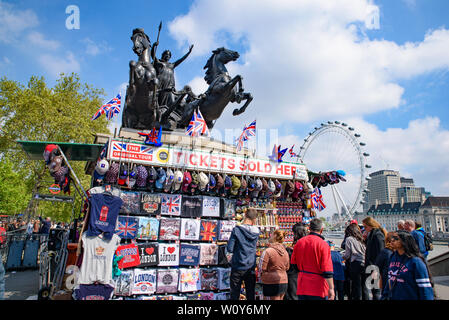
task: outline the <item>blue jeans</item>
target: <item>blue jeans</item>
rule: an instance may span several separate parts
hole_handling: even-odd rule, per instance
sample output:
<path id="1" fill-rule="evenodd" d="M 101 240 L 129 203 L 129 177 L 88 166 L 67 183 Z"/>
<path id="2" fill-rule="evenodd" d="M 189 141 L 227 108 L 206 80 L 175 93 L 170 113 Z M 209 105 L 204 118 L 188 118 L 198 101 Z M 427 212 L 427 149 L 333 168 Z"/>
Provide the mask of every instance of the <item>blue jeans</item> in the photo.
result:
<path id="1" fill-rule="evenodd" d="M 1 260 L 0 259 L 0 300 L 4 300 L 5 284 L 5 269 L 3 264 Z M 1 259 L 1 255 L 0 258 Z"/>

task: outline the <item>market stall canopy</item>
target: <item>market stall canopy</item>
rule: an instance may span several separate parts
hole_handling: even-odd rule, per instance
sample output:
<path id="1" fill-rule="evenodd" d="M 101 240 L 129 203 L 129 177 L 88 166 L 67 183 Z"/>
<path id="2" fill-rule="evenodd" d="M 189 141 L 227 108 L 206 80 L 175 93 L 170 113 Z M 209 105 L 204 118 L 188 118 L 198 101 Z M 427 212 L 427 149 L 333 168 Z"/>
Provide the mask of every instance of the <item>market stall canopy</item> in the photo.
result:
<path id="1" fill-rule="evenodd" d="M 24 141 L 18 140 L 17 143 L 20 144 L 25 152 L 31 160 L 44 160 L 43 155 L 45 147 L 49 144 L 54 144 L 59 146 L 69 161 L 96 161 L 100 154 L 101 150 L 104 146 L 104 144 L 94 144 L 76 143 L 58 142 L 36 141 Z"/>

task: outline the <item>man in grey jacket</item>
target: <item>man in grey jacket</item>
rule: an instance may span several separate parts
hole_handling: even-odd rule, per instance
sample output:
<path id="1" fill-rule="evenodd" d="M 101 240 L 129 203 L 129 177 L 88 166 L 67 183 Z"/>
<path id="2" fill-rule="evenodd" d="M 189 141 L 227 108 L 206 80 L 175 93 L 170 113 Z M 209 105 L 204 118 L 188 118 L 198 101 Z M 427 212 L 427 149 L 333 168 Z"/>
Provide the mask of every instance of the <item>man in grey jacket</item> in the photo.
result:
<path id="1" fill-rule="evenodd" d="M 246 300 L 255 300 L 255 290 L 256 278 L 255 274 L 256 260 L 256 253 L 257 241 L 260 233 L 259 228 L 255 226 L 257 217 L 257 211 L 253 209 L 249 209 L 245 214 L 245 217 L 243 223 L 233 229 L 227 246 L 227 251 L 233 254 L 231 261 L 231 274 L 230 278 L 231 296 L 230 295 L 231 300 L 239 300 L 241 287 L 242 283 L 245 282 Z"/>

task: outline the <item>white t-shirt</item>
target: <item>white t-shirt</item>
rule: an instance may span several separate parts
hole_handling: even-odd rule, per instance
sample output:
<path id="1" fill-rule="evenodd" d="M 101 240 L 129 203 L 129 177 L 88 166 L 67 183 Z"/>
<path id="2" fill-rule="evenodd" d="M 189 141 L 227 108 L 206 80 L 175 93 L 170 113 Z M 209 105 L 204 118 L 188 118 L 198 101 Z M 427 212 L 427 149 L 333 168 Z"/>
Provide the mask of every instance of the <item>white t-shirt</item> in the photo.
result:
<path id="1" fill-rule="evenodd" d="M 94 237 L 87 237 L 85 232 L 82 236 L 83 250 L 83 258 L 79 277 L 78 278 L 78 284 L 91 284 L 95 282 L 110 285 L 114 285 L 112 278 L 113 257 L 116 250 L 120 243 L 120 238 L 117 234 L 113 234 L 112 238 L 108 241 L 104 239 L 102 234 Z"/>

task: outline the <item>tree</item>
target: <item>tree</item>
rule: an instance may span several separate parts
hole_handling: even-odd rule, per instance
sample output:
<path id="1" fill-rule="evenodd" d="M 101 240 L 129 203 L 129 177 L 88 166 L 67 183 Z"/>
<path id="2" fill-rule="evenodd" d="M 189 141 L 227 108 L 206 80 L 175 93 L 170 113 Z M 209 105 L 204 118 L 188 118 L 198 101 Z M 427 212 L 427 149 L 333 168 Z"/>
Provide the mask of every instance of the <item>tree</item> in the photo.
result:
<path id="1" fill-rule="evenodd" d="M 73 73 L 69 75 L 62 74 L 52 89 L 48 87 L 43 77 L 31 77 L 27 86 L 6 78 L 0 78 L 0 160 L 6 158 L 11 161 L 13 170 L 18 170 L 22 176 L 22 183 L 26 188 L 25 196 L 29 199 L 32 194 L 48 188 L 48 182 L 52 180 L 43 161 L 31 161 L 17 144 L 16 140 L 62 142 L 91 143 L 96 133 L 109 133 L 104 116 L 92 122 L 91 116 L 97 111 L 103 100 L 104 90 L 94 88 L 90 85 L 81 83 L 78 75 Z M 49 210 L 42 215 L 63 217 L 70 216 L 72 210 L 66 205 L 56 206 L 47 204 L 42 206 Z M 88 188 L 90 184 L 90 177 L 84 174 L 84 162 L 71 162 L 72 167 L 79 178 L 84 188 Z M 30 199 L 27 210 L 36 213 L 37 203 Z"/>
<path id="2" fill-rule="evenodd" d="M 9 159 L 5 158 L 0 161 L 0 213 L 5 214 L 10 214 L 10 215 L 19 213 L 25 209 L 27 205 L 30 194 L 27 191 L 26 185 L 23 183 L 23 179 L 22 174 L 18 171 L 14 171 L 12 162 Z"/>

